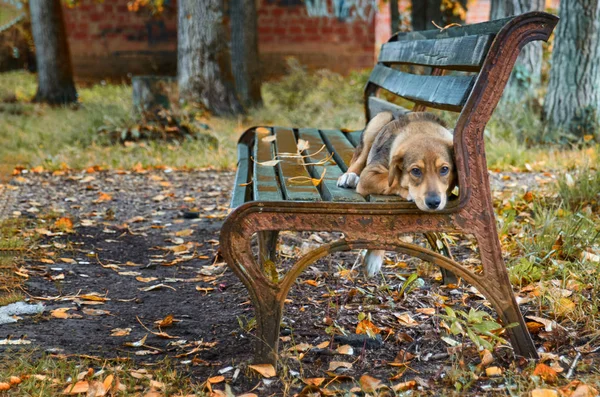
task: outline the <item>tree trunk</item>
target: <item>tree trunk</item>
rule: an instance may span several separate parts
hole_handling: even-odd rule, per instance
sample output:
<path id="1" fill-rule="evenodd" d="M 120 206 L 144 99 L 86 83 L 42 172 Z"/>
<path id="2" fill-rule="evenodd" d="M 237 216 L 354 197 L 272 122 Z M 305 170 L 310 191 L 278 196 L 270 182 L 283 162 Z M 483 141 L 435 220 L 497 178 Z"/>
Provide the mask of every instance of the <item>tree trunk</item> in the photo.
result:
<path id="1" fill-rule="evenodd" d="M 78 101 L 75 87 L 68 44 L 60 0 L 29 0 L 32 25 L 32 31 L 36 52 L 38 87 L 34 102 L 44 102 L 52 104 L 64 104 Z"/>
<path id="2" fill-rule="evenodd" d="M 178 0 L 178 81 L 180 98 L 190 101 L 198 102 L 217 115 L 228 115 L 242 113 L 242 108 L 236 96 L 233 76 L 223 13 L 222 0 Z"/>
<path id="3" fill-rule="evenodd" d="M 600 104 L 600 48 L 599 44 L 600 36 L 600 0 L 563 0 L 560 4 L 559 13 L 560 21 L 557 28 L 552 56 L 549 86 L 544 105 L 545 117 L 550 128 L 565 130 L 580 136 L 593 133 L 593 128 L 597 128 L 597 114 Z M 586 124 L 592 131 L 585 129 Z"/>
<path id="4" fill-rule="evenodd" d="M 391 31 L 392 35 L 397 32 L 398 32 L 399 28 L 399 17 L 398 0 L 389 0 L 390 6 L 390 15 Z"/>
<path id="5" fill-rule="evenodd" d="M 432 22 L 432 21 L 439 25 L 443 25 L 442 19 L 441 4 L 441 0 L 412 0 L 411 15 L 413 31 L 436 29 Z"/>
<path id="6" fill-rule="evenodd" d="M 245 107 L 254 107 L 262 105 L 261 88 L 261 78 L 258 45 L 258 24 L 255 0 L 231 0 L 230 4 L 231 16 L 232 68 L 235 79 L 236 90 L 240 99 Z"/>
<path id="7" fill-rule="evenodd" d="M 531 97 L 535 95 L 541 84 L 541 75 L 543 59 L 543 49 L 541 41 L 536 41 L 526 45 L 522 50 L 518 58 L 511 76 L 503 95 L 503 100 L 511 103 L 518 102 Z M 544 11 L 545 4 L 545 0 L 492 0 L 490 14 L 490 19 L 498 19 L 521 14 L 532 11 Z"/>

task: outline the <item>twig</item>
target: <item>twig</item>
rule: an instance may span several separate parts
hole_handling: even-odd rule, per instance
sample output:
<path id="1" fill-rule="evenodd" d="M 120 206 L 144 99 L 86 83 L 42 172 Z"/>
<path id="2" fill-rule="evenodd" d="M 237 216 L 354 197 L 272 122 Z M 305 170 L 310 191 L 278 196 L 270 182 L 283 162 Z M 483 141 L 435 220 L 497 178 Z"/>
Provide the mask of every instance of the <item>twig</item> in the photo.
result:
<path id="1" fill-rule="evenodd" d="M 575 368 L 578 362 L 581 357 L 581 353 L 579 352 L 578 351 L 565 377 L 566 378 L 568 379 L 572 377 L 575 370 Z"/>

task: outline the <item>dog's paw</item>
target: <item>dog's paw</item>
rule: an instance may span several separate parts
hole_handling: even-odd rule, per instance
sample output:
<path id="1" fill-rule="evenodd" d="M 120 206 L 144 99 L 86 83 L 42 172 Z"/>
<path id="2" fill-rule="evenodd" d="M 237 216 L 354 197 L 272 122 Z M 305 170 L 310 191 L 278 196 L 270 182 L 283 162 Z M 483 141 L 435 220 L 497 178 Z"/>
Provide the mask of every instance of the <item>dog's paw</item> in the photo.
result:
<path id="1" fill-rule="evenodd" d="M 355 173 L 351 172 L 349 173 L 345 173 L 341 176 L 339 178 L 337 182 L 337 186 L 345 188 L 355 188 L 358 184 L 360 177 Z"/>
<path id="2" fill-rule="evenodd" d="M 362 266 L 363 272 L 366 277 L 372 277 L 378 273 L 381 269 L 383 263 L 385 252 L 382 250 L 367 250 L 363 258 L 362 262 Z"/>

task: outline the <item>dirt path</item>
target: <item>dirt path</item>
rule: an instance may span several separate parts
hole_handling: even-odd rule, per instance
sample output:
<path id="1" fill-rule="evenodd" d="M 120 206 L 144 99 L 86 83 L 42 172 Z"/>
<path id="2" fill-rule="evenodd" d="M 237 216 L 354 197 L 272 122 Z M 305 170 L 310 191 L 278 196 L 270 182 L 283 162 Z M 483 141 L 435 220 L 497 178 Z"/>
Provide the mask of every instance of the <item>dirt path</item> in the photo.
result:
<path id="1" fill-rule="evenodd" d="M 44 351 L 67 355 L 77 354 L 104 357 L 129 357 L 141 363 L 151 363 L 169 356 L 201 381 L 227 367 L 245 368 L 243 364 L 251 358 L 252 322 L 253 313 L 245 289 L 217 256 L 220 225 L 227 213 L 232 173 L 200 172 L 161 172 L 141 173 L 112 171 L 61 175 L 22 175 L 11 182 L 18 187 L 18 196 L 9 213 L 38 221 L 37 234 L 43 236 L 36 244 L 36 251 L 20 271 L 27 275 L 25 290 L 33 301 L 45 303 L 45 311 L 41 315 L 25 317 L 16 323 L 0 326 L 0 339 L 24 335 L 36 347 Z M 301 344 L 313 347 L 329 340 L 328 346 L 312 349 L 298 360 L 298 352 L 283 353 L 283 361 L 289 378 L 321 377 L 325 374 L 359 376 L 365 373 L 381 378 L 416 379 L 422 387 L 433 387 L 453 365 L 445 342 L 440 339 L 440 319 L 434 315 L 443 303 L 489 311 L 488 305 L 477 292 L 465 287 L 440 285 L 438 270 L 419 261 L 394 255 L 384 268 L 385 280 L 364 280 L 351 268 L 357 257 L 356 253 L 339 253 L 320 261 L 303 274 L 289 296 L 282 330 L 283 352 Z M 325 233 L 284 233 L 280 246 L 285 269 L 291 264 L 291 258 L 319 243 L 336 237 Z M 336 349 L 348 341 L 335 341 L 332 335 L 344 332 L 354 334 L 358 323 L 372 327 L 384 337 L 372 349 L 356 344 L 351 354 L 341 354 Z M 507 177 L 492 175 L 493 184 L 498 188 L 514 182 L 510 189 L 520 189 L 535 183 L 535 176 L 517 174 Z M 246 391 L 257 382 L 228 370 L 225 375 L 236 393 Z M 456 255 L 477 265 L 476 254 L 466 244 L 457 247 Z M 281 390 L 282 380 L 261 383 L 259 394 Z M 415 287 L 408 295 L 402 292 L 406 279 L 415 272 L 424 277 L 410 287 Z M 154 323 L 172 315 L 173 325 L 159 329 Z M 335 371 L 330 368 L 332 360 L 348 363 L 349 368 Z M 409 367 L 389 364 L 402 362 L 405 357 L 416 357 Z"/>

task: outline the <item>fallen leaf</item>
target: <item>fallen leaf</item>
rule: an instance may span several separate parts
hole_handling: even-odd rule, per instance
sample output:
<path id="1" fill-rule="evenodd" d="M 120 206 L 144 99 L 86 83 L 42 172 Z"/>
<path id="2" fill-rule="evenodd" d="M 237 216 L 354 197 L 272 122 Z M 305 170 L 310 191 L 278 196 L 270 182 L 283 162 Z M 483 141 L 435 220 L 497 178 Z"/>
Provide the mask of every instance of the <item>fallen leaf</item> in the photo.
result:
<path id="1" fill-rule="evenodd" d="M 162 319 L 155 322 L 156 325 L 160 328 L 164 328 L 169 327 L 173 325 L 174 318 L 173 315 L 167 315 L 166 317 Z"/>
<path id="2" fill-rule="evenodd" d="M 348 369 L 352 368 L 352 364 L 347 362 L 335 361 L 331 361 L 329 364 L 329 371 L 334 371 L 338 369 L 339 368 L 344 368 Z"/>
<path id="3" fill-rule="evenodd" d="M 225 379 L 225 377 L 221 375 L 217 376 L 216 376 L 209 378 L 208 377 L 208 382 L 215 384 L 223 382 Z"/>
<path id="4" fill-rule="evenodd" d="M 254 365 L 249 365 L 249 367 L 261 375 L 266 378 L 268 378 L 272 377 L 276 375 L 276 373 L 275 369 L 272 364 L 256 364 Z"/>
<path id="5" fill-rule="evenodd" d="M 352 346 L 348 345 L 341 345 L 343 346 L 339 346 L 336 350 L 337 353 L 345 355 L 353 355 L 353 350 Z"/>
<path id="6" fill-rule="evenodd" d="M 380 386 L 381 388 L 381 382 L 380 380 L 365 374 L 360 377 L 359 381 L 361 388 L 362 391 L 366 393 L 374 393 Z"/>
<path id="7" fill-rule="evenodd" d="M 566 316 L 571 313 L 575 310 L 576 306 L 575 302 L 574 302 L 568 298 L 564 297 L 562 297 L 555 303 L 554 307 L 554 311 L 557 316 L 562 317 Z"/>
<path id="8" fill-rule="evenodd" d="M 288 351 L 293 352 L 305 352 L 313 348 L 313 346 L 309 344 L 305 343 L 300 343 L 289 348 Z"/>
<path id="9" fill-rule="evenodd" d="M 0 391 L 5 391 L 10 390 L 11 386 L 9 383 L 5 382 L 0 382 Z"/>
<path id="10" fill-rule="evenodd" d="M 179 231 L 174 234 L 178 237 L 187 237 L 191 236 L 194 232 L 194 230 L 192 229 L 186 229 Z"/>
<path id="11" fill-rule="evenodd" d="M 158 280 L 158 278 L 156 277 L 143 277 L 139 276 L 135 278 L 137 279 L 135 280 L 146 283 Z"/>
<path id="12" fill-rule="evenodd" d="M 22 381 L 23 380 L 19 377 L 15 376 L 11 376 L 9 379 L 9 383 L 12 385 L 17 385 L 21 383 Z"/>
<path id="13" fill-rule="evenodd" d="M 87 392 L 89 388 L 89 384 L 87 381 L 83 380 L 71 385 L 67 386 L 67 387 L 63 392 L 62 394 L 69 395 L 73 395 Z"/>
<path id="14" fill-rule="evenodd" d="M 415 389 L 417 385 L 416 381 L 414 380 L 410 380 L 412 381 L 402 382 L 392 386 L 392 390 L 397 393 L 398 392 Z"/>
<path id="15" fill-rule="evenodd" d="M 531 375 L 538 376 L 548 383 L 553 384 L 558 380 L 558 375 L 556 371 L 550 367 L 543 363 L 539 363 L 535 368 Z"/>
<path id="16" fill-rule="evenodd" d="M 125 342 L 124 344 L 125 346 L 134 347 L 140 347 L 144 345 L 146 341 L 148 335 L 146 334 L 143 338 L 138 341 L 134 342 Z"/>
<path id="17" fill-rule="evenodd" d="M 129 335 L 132 329 L 130 328 L 116 328 L 111 330 L 111 335 L 109 336 L 120 337 Z"/>
<path id="18" fill-rule="evenodd" d="M 176 289 L 176 288 L 166 285 L 161 283 L 161 284 L 154 285 L 144 288 L 137 288 L 141 291 L 147 292 L 152 291 L 156 289 L 167 288 L 171 289 L 175 291 Z"/>
<path id="19" fill-rule="evenodd" d="M 73 308 L 67 307 L 64 308 L 60 308 L 52 310 L 50 314 L 55 318 L 66 319 L 74 317 L 70 314 L 66 312 L 70 310 Z"/>
<path id="20" fill-rule="evenodd" d="M 325 378 L 306 378 L 301 380 L 308 385 L 319 387 L 325 380 Z"/>
<path id="21" fill-rule="evenodd" d="M 72 231 L 73 229 L 73 222 L 70 218 L 66 217 L 62 217 L 57 220 L 54 224 L 54 228 L 59 230 L 68 231 Z"/>
<path id="22" fill-rule="evenodd" d="M 97 203 L 110 201 L 114 198 L 111 195 L 103 192 L 98 192 L 98 197 L 95 201 L 94 199 L 94 203 Z"/>
<path id="23" fill-rule="evenodd" d="M 486 375 L 489 377 L 501 376 L 502 374 L 502 370 L 500 367 L 494 366 L 492 367 L 490 367 L 486 368 Z"/>

